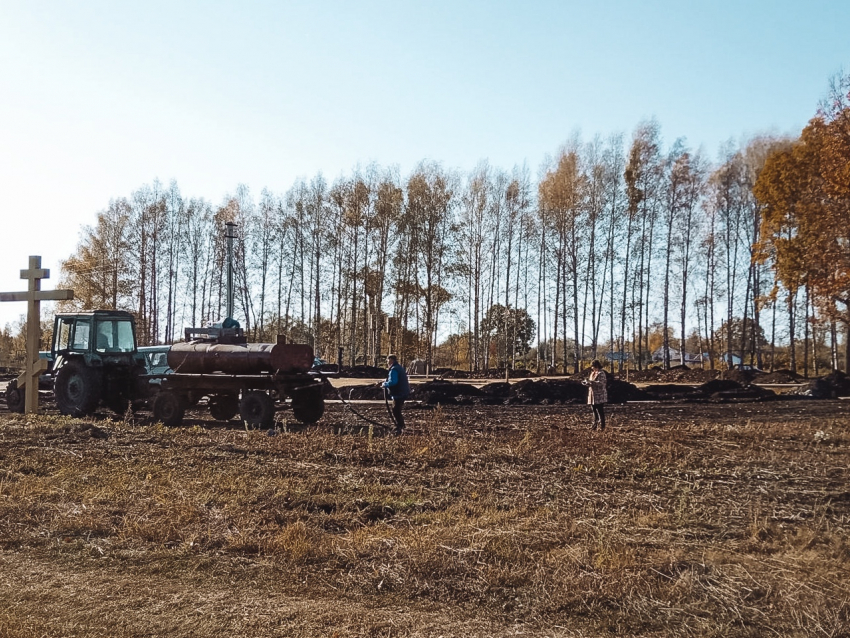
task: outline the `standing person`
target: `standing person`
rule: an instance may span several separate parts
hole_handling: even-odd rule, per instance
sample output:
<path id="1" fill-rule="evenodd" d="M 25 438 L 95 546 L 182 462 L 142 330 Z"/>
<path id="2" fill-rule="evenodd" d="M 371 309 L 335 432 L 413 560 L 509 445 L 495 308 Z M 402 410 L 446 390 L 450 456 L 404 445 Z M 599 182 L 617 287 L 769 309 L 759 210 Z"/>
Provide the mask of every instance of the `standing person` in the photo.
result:
<path id="1" fill-rule="evenodd" d="M 590 404 L 593 412 L 594 420 L 592 430 L 599 428 L 602 432 L 605 428 L 605 421 L 604 406 L 607 401 L 607 377 L 602 365 L 599 360 L 594 360 L 591 364 L 591 370 L 589 378 L 582 383 L 589 386 L 588 397 L 588 404 Z"/>
<path id="2" fill-rule="evenodd" d="M 410 394 L 410 389 L 408 377 L 406 371 L 398 362 L 396 355 L 392 354 L 387 356 L 388 376 L 386 381 L 381 384 L 389 394 L 393 401 L 392 415 L 395 422 L 395 427 L 394 434 L 399 436 L 403 432 L 405 425 L 402 412 L 402 408 L 405 400 Z"/>

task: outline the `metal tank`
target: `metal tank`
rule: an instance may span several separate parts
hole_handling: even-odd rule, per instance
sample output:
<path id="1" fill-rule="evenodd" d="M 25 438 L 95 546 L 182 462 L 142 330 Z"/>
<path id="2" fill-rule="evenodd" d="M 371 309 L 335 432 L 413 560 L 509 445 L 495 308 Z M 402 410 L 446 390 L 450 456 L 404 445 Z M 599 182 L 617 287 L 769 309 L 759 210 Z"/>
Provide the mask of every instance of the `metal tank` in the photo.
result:
<path id="1" fill-rule="evenodd" d="M 310 346 L 302 344 L 270 344 L 266 343 L 222 344 L 206 342 L 175 343 L 168 352 L 168 364 L 176 373 L 199 374 L 224 373 L 234 375 L 251 375 L 280 372 L 286 373 L 303 372 L 309 371 L 313 363 L 313 352 Z"/>
<path id="2" fill-rule="evenodd" d="M 174 344 L 168 352 L 168 363 L 175 373 L 202 374 L 218 372 L 239 375 L 261 374 L 265 372 L 273 372 L 271 364 L 271 351 L 274 344 L 236 344 L 196 343 L 191 342 Z"/>

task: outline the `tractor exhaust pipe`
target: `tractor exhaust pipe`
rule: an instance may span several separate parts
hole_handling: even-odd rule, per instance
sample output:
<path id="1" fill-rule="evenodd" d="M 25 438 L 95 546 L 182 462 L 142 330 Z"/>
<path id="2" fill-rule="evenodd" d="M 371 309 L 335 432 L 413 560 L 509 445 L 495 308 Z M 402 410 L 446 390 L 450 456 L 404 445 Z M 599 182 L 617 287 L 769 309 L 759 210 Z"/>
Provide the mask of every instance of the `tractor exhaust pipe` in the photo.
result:
<path id="1" fill-rule="evenodd" d="M 233 265 L 233 242 L 236 237 L 236 224 L 233 222 L 226 222 L 225 235 L 227 242 L 227 261 L 226 292 L 226 318 L 233 319 L 234 307 Z"/>

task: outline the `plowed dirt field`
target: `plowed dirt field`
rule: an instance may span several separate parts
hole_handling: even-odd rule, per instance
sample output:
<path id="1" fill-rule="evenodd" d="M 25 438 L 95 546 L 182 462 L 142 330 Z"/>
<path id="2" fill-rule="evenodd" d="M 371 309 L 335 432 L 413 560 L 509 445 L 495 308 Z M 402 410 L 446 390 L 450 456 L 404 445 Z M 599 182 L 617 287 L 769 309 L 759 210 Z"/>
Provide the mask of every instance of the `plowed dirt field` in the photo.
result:
<path id="1" fill-rule="evenodd" d="M 293 428 L 282 411 L 275 431 L 250 430 L 238 422 L 214 422 L 202 411 L 190 413 L 184 426 L 170 429 L 144 418 L 75 420 L 49 414 L 29 417 L 0 412 L 0 638 L 43 636 L 83 637 L 200 636 L 711 636 L 849 636 L 850 625 L 850 401 L 776 400 L 744 403 L 644 403 L 609 406 L 609 427 L 602 433 L 587 430 L 589 410 L 583 405 L 409 407 L 407 435 L 389 438 L 334 403 L 317 427 Z M 356 407 L 377 422 L 389 422 L 382 404 Z"/>

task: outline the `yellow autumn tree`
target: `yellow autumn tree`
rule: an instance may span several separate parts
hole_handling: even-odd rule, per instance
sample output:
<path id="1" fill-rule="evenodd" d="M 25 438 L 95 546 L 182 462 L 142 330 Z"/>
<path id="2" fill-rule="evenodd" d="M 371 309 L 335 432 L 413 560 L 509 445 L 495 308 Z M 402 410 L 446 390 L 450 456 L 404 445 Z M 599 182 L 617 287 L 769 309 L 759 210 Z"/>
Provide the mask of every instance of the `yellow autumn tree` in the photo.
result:
<path id="1" fill-rule="evenodd" d="M 135 283 L 126 266 L 127 255 L 131 252 L 129 239 L 131 212 L 129 203 L 125 199 L 111 200 L 109 207 L 97 215 L 97 224 L 84 227 L 76 252 L 61 264 L 62 275 L 59 286 L 74 289 L 74 300 L 58 303 L 59 310 L 68 311 L 83 309 L 114 309 L 133 310 L 133 297 Z"/>
<path id="2" fill-rule="evenodd" d="M 850 92 L 834 92 L 826 108 L 821 109 L 790 148 L 779 149 L 768 158 L 754 188 L 754 193 L 762 205 L 762 223 L 758 244 L 757 259 L 772 261 L 777 282 L 782 284 L 789 293 L 789 304 L 799 287 L 806 286 L 820 310 L 829 317 L 842 321 L 850 331 Z M 850 339 L 845 339 L 846 361 L 850 361 Z M 838 85 L 850 90 L 850 75 Z"/>

